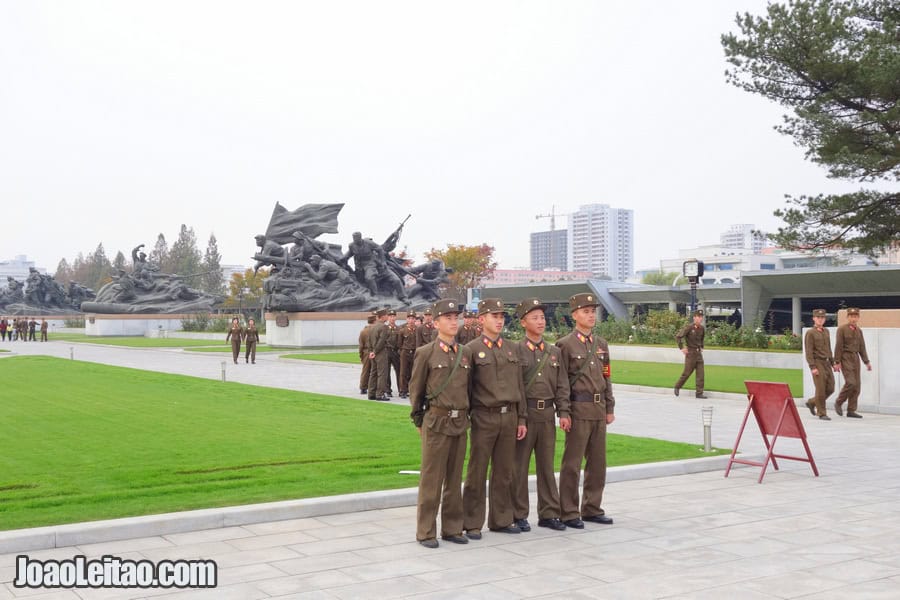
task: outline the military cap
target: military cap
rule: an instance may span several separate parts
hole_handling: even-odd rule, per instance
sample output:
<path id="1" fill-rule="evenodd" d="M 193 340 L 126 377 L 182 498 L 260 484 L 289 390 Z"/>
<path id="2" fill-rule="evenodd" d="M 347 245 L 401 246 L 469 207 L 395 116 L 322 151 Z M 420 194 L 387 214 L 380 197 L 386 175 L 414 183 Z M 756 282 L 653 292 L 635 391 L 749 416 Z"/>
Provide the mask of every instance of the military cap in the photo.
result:
<path id="1" fill-rule="evenodd" d="M 504 309 L 502 300 L 498 298 L 488 298 L 480 301 L 478 305 L 478 316 L 480 316 L 491 313 L 505 312 Z"/>
<path id="2" fill-rule="evenodd" d="M 469 310 L 465 311 L 464 316 L 466 318 L 473 318 L 477 317 L 477 313 L 474 311 Z"/>
<path id="3" fill-rule="evenodd" d="M 368 324 L 372 324 L 376 321 L 376 317 L 374 314 L 370 314 L 367 318 L 367 322 Z"/>
<path id="4" fill-rule="evenodd" d="M 704 313 L 703 309 L 699 309 L 699 308 L 692 313 L 694 317 L 695 316 L 701 316 L 701 318 L 704 314 Z"/>
<path id="5" fill-rule="evenodd" d="M 376 311 L 376 316 L 379 317 L 385 316 L 389 313 L 387 308 L 381 308 Z"/>
<path id="6" fill-rule="evenodd" d="M 573 311 L 586 307 L 594 307 L 599 306 L 599 302 L 596 296 L 592 293 L 578 293 L 569 298 L 570 309 Z"/>
<path id="7" fill-rule="evenodd" d="M 460 311 L 460 307 L 459 303 L 452 299 L 441 299 L 434 303 L 431 310 L 436 318 L 446 314 L 458 314 Z"/>
<path id="8" fill-rule="evenodd" d="M 825 309 L 814 309 L 813 312 L 813 316 L 816 317 L 826 317 L 827 314 Z"/>
<path id="9" fill-rule="evenodd" d="M 533 298 L 526 298 L 517 305 L 516 310 L 516 316 L 520 319 L 524 318 L 531 311 L 539 309 L 544 310 L 546 309 L 546 305 L 542 304 L 539 298 L 531 297 Z"/>
<path id="10" fill-rule="evenodd" d="M 424 316 L 432 315 L 432 308 L 429 307 L 424 310 L 423 313 Z"/>
<path id="11" fill-rule="evenodd" d="M 406 317 L 407 319 L 416 318 L 417 314 L 416 314 L 415 310 L 410 310 L 406 313 Z"/>
<path id="12" fill-rule="evenodd" d="M 848 308 L 846 312 L 848 316 L 853 315 L 857 315 L 857 317 L 860 313 L 860 309 L 858 308 Z"/>
<path id="13" fill-rule="evenodd" d="M 396 316 L 396 310 L 392 309 L 390 309 L 387 311 L 387 315 L 390 316 Z"/>

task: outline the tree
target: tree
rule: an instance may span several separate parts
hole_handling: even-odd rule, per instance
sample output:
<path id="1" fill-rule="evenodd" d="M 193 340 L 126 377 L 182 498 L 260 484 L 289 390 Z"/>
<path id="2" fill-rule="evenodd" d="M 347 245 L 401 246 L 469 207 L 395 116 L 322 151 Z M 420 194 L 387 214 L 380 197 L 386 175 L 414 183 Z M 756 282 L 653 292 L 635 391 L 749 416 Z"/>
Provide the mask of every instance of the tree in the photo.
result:
<path id="1" fill-rule="evenodd" d="M 769 237 L 786 248 L 819 250 L 838 245 L 874 256 L 897 240 L 900 230 L 900 194 L 895 185 L 900 178 L 900 5 L 894 0 L 791 0 L 786 4 L 769 4 L 766 17 L 738 15 L 736 21 L 741 35 L 727 34 L 721 37 L 727 60 L 733 66 L 726 71 L 726 79 L 735 86 L 774 101 L 792 111 L 775 130 L 794 138 L 795 143 L 806 150 L 806 158 L 825 167 L 830 177 L 869 183 L 887 183 L 888 190 L 864 189 L 846 194 L 787 197 L 787 207 L 774 212 L 787 224 Z"/>
<path id="2" fill-rule="evenodd" d="M 161 272 L 168 272 L 169 264 L 169 251 L 167 242 L 163 234 L 159 232 L 158 237 L 153 249 L 148 256 L 148 261 L 152 264 L 157 266 Z"/>
<path id="3" fill-rule="evenodd" d="M 215 295 L 219 295 L 223 294 L 225 286 L 223 272 L 220 264 L 221 258 L 217 245 L 217 240 L 214 234 L 211 234 L 208 241 L 208 245 L 203 259 L 202 268 L 204 274 L 201 279 L 201 288 L 202 290 Z"/>
<path id="4" fill-rule="evenodd" d="M 112 267 L 117 270 L 127 270 L 127 261 L 122 251 L 118 251 L 112 263 Z"/>
<path id="5" fill-rule="evenodd" d="M 675 279 L 680 275 L 676 272 L 649 272 L 644 275 L 642 279 L 642 284 L 664 286 L 671 287 L 674 283 Z"/>
<path id="6" fill-rule="evenodd" d="M 437 259 L 443 261 L 445 267 L 451 268 L 452 272 L 449 276 L 451 283 L 456 289 L 456 294 L 459 298 L 469 288 L 477 287 L 483 279 L 490 277 L 498 265 L 493 259 L 494 248 L 485 244 L 478 246 L 470 246 L 449 244 L 445 250 L 438 250 L 433 248 L 424 255 L 429 260 Z"/>
<path id="7" fill-rule="evenodd" d="M 54 275 L 54 279 L 62 285 L 67 286 L 69 282 L 73 280 L 73 271 L 65 258 L 62 258 L 58 264 L 58 266 Z"/>
<path id="8" fill-rule="evenodd" d="M 201 268 L 202 256 L 197 246 L 194 230 L 182 224 L 180 229 L 179 236 L 173 244 L 169 252 L 168 259 L 168 266 L 173 274 L 185 276 L 200 272 Z"/>
<path id="9" fill-rule="evenodd" d="M 90 288 L 98 289 L 111 280 L 110 274 L 112 266 L 106 255 L 104 247 L 101 241 L 98 245 L 94 252 L 89 255 L 85 262 L 85 284 Z"/>
<path id="10" fill-rule="evenodd" d="M 263 286 L 264 281 L 269 275 L 269 268 L 262 268 L 255 274 L 252 269 L 247 269 L 243 274 L 239 273 L 234 273 L 228 283 L 228 294 L 223 304 L 225 307 L 255 306 L 261 303 L 262 298 L 265 294 Z"/>

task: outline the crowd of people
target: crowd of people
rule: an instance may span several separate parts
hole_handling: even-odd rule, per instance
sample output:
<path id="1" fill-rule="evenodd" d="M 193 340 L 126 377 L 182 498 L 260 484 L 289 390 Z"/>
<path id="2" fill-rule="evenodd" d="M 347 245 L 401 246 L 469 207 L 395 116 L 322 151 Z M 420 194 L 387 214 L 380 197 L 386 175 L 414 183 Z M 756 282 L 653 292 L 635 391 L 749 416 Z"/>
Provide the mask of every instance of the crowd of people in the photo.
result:
<path id="1" fill-rule="evenodd" d="M 29 318 L 27 317 L 2 317 L 0 320 L 0 341 L 37 341 L 36 337 L 36 333 L 40 333 L 40 341 L 44 342 L 48 340 L 48 331 L 49 327 L 47 321 L 42 318 L 39 324 L 34 317 Z"/>

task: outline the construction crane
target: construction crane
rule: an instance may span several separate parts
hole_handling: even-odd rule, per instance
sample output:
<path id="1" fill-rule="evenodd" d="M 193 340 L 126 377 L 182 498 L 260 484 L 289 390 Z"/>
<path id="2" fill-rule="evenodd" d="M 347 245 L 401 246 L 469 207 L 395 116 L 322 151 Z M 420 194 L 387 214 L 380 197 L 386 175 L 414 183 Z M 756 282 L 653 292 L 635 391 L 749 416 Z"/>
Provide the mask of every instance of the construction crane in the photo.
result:
<path id="1" fill-rule="evenodd" d="M 555 205 L 552 205 L 550 214 L 540 214 L 535 216 L 536 219 L 549 218 L 550 220 L 550 228 L 551 234 L 549 238 L 549 258 L 548 263 L 552 264 L 555 256 L 554 247 L 555 242 L 554 237 L 551 233 L 555 231 L 555 220 L 556 216 L 569 216 L 569 213 L 556 213 L 555 209 Z"/>

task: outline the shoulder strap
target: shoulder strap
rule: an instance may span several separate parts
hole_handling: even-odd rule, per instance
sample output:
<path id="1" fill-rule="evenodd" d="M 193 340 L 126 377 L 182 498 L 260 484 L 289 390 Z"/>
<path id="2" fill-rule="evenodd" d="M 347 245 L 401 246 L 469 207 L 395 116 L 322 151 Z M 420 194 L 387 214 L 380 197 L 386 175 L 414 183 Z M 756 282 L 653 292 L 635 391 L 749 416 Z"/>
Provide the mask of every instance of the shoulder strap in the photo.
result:
<path id="1" fill-rule="evenodd" d="M 462 353 L 462 349 L 459 345 L 456 354 L 456 359 L 453 366 L 448 374 L 447 378 L 442 383 L 436 390 L 426 395 L 426 401 L 429 401 L 435 398 L 445 390 L 460 363 Z"/>
<path id="2" fill-rule="evenodd" d="M 525 386 L 526 395 L 530 389 L 538 373 L 542 370 L 550 356 L 550 351 L 545 349 L 539 362 L 529 371 L 527 380 Z"/>
<path id="3" fill-rule="evenodd" d="M 587 356 L 581 365 L 579 369 L 569 380 L 570 387 L 581 377 L 594 354 L 596 349 L 597 339 L 598 339 L 596 335 L 593 340 Z"/>

